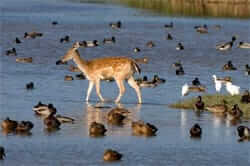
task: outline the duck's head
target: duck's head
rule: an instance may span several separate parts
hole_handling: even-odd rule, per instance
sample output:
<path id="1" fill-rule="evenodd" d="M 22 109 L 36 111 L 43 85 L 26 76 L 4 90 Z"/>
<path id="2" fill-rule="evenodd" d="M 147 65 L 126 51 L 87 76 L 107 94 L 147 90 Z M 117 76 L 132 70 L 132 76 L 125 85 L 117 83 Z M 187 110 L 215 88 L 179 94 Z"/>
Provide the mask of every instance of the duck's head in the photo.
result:
<path id="1" fill-rule="evenodd" d="M 28 37 L 29 36 L 27 32 L 24 33 L 24 38 Z"/>
<path id="2" fill-rule="evenodd" d="M 200 96 L 196 97 L 198 98 L 198 101 L 202 101 L 202 97 Z"/>
<path id="3" fill-rule="evenodd" d="M 232 36 L 232 41 L 234 42 L 236 40 L 236 36 Z"/>

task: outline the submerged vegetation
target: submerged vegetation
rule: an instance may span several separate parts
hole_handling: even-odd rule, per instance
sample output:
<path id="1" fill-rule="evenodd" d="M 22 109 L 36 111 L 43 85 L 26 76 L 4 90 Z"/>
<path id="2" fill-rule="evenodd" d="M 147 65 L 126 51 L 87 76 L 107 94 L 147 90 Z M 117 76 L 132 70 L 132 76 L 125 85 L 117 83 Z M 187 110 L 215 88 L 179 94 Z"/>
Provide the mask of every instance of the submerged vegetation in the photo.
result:
<path id="1" fill-rule="evenodd" d="M 205 108 L 207 106 L 211 106 L 217 104 L 222 104 L 223 100 L 225 100 L 230 109 L 231 108 L 232 108 L 234 104 L 238 104 L 240 108 L 243 112 L 244 113 L 244 117 L 250 118 L 250 103 L 246 104 L 240 102 L 241 98 L 241 95 L 237 95 L 233 96 L 229 95 L 225 95 L 215 94 L 216 95 L 209 94 L 211 95 L 206 95 L 202 96 L 202 100 L 203 100 L 205 104 Z M 194 105 L 197 100 L 196 98 L 188 98 L 188 99 L 181 101 L 176 102 L 178 103 L 176 103 L 168 105 L 172 108 L 179 109 L 185 109 L 194 110 Z"/>
<path id="2" fill-rule="evenodd" d="M 225 17 L 250 18 L 250 0 L 79 0 L 83 2 L 98 3 L 109 3 L 109 2 L 123 5 L 134 8 L 146 9 L 154 11 L 164 15 L 173 16 L 180 16 L 203 17 Z M 70 0 L 73 1 L 75 0 Z"/>

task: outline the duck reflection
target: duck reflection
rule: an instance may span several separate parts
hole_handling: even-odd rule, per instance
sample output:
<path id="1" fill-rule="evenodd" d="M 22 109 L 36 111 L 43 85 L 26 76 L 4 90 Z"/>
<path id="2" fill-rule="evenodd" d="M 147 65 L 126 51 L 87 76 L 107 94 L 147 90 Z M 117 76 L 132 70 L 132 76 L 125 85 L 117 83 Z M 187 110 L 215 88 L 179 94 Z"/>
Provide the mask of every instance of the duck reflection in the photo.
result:
<path id="1" fill-rule="evenodd" d="M 140 112 L 141 106 L 140 104 L 136 105 L 133 107 L 129 108 L 125 108 L 125 106 L 121 104 L 116 104 L 113 108 L 110 106 L 105 105 L 105 103 L 98 103 L 94 105 L 87 103 L 86 106 L 85 110 L 86 114 L 85 117 L 86 125 L 87 130 L 86 131 L 89 135 L 89 129 L 92 123 L 95 122 L 103 124 L 107 129 L 107 131 L 106 135 L 123 135 L 121 136 L 127 135 L 131 135 L 131 122 L 134 121 L 139 120 L 140 116 Z"/>

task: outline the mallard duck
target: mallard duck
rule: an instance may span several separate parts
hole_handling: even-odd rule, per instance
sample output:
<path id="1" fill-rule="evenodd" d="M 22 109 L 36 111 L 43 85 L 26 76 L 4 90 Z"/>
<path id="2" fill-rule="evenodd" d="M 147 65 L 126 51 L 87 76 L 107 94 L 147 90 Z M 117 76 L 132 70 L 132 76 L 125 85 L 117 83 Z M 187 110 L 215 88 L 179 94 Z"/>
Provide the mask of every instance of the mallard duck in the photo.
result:
<path id="1" fill-rule="evenodd" d="M 26 89 L 29 90 L 30 90 L 34 89 L 34 83 L 32 82 L 26 84 Z"/>
<path id="2" fill-rule="evenodd" d="M 65 82 L 66 81 L 70 81 L 74 80 L 73 76 L 67 75 L 64 77 Z"/>
<path id="3" fill-rule="evenodd" d="M 184 50 L 184 45 L 183 47 L 182 43 L 178 43 L 177 47 L 176 45 L 176 50 Z"/>
<path id="4" fill-rule="evenodd" d="M 221 51 L 225 51 L 231 49 L 235 40 L 236 40 L 236 38 L 234 35 L 232 38 L 232 41 L 224 43 L 218 44 L 216 45 L 216 49 Z"/>
<path id="5" fill-rule="evenodd" d="M 208 29 L 206 24 L 202 25 L 204 26 L 196 26 L 195 28 L 197 33 L 198 32 L 202 34 L 203 33 L 208 33 Z"/>
<path id="6" fill-rule="evenodd" d="M 199 124 L 195 123 L 197 124 L 193 124 L 195 125 L 190 129 L 190 136 L 193 137 L 201 137 L 202 133 L 202 129 Z"/>
<path id="7" fill-rule="evenodd" d="M 244 42 L 241 41 L 241 43 L 240 41 L 238 47 L 241 48 L 248 48 L 249 49 L 250 47 L 250 43 Z"/>
<path id="8" fill-rule="evenodd" d="M 6 53 L 7 56 L 16 56 L 17 55 L 16 50 L 17 49 L 14 48 L 7 50 Z"/>
<path id="9" fill-rule="evenodd" d="M 237 68 L 233 66 L 235 65 L 232 64 L 232 61 L 229 61 L 223 66 L 223 70 L 237 70 Z"/>
<path id="10" fill-rule="evenodd" d="M 82 46 L 87 47 L 95 47 L 99 46 L 99 42 L 96 40 L 92 40 L 94 41 L 84 41 L 80 42 L 82 43 Z"/>
<path id="11" fill-rule="evenodd" d="M 40 106 L 38 106 L 34 108 L 33 106 L 33 108 L 34 112 L 38 115 L 44 116 L 48 116 L 52 113 L 56 114 L 54 113 L 56 113 L 56 109 L 54 108 L 53 104 L 43 105 L 43 104 Z"/>
<path id="12" fill-rule="evenodd" d="M 34 38 L 43 36 L 43 34 L 42 33 L 34 32 L 28 32 L 30 33 L 26 32 L 24 34 L 24 38 L 33 38 L 34 40 Z"/>
<path id="13" fill-rule="evenodd" d="M 173 40 L 173 38 L 171 34 L 169 32 L 166 38 L 168 40 Z"/>
<path id="14" fill-rule="evenodd" d="M 121 113 L 117 111 L 115 110 L 117 109 L 112 109 L 107 115 L 108 124 L 109 123 L 115 125 L 123 125 L 123 120 L 127 117 L 125 116 Z"/>
<path id="15" fill-rule="evenodd" d="M 153 78 L 152 82 L 157 84 L 161 84 L 166 82 L 166 80 L 162 78 L 158 78 L 160 77 L 158 75 L 154 75 Z"/>
<path id="16" fill-rule="evenodd" d="M 217 104 L 209 106 L 207 106 L 206 105 L 205 110 L 215 113 L 226 113 L 228 110 L 227 102 L 224 100 L 221 101 L 224 103 L 220 104 Z"/>
<path id="17" fill-rule="evenodd" d="M 197 100 L 194 105 L 194 109 L 198 111 L 200 110 L 204 110 L 205 106 L 204 101 L 203 103 L 202 98 L 203 97 L 199 96 L 198 95 Z"/>
<path id="18" fill-rule="evenodd" d="M 176 75 L 184 75 L 185 74 L 184 70 L 182 66 L 181 66 L 177 68 L 176 71 Z"/>
<path id="19" fill-rule="evenodd" d="M 142 121 L 135 121 L 137 122 L 132 122 L 132 130 L 133 134 L 137 135 L 150 136 L 155 136 L 158 129 L 153 125 L 149 123 L 145 123 Z"/>
<path id="20" fill-rule="evenodd" d="M 59 129 L 59 128 L 61 124 L 59 120 L 54 116 L 56 114 L 56 110 L 54 107 L 53 111 L 50 112 L 49 116 L 44 119 L 44 124 L 47 129 Z"/>
<path id="21" fill-rule="evenodd" d="M 112 38 L 104 38 L 103 43 L 106 44 L 111 44 L 116 42 L 116 40 L 114 36 L 110 37 Z"/>
<path id="22" fill-rule="evenodd" d="M 74 76 L 79 80 L 85 80 L 86 78 L 84 74 L 82 73 L 78 74 Z"/>
<path id="23" fill-rule="evenodd" d="M 123 155 L 119 153 L 118 152 L 111 149 L 107 149 L 107 151 L 106 149 L 103 156 L 103 160 L 106 161 L 117 161 L 121 159 Z"/>
<path id="24" fill-rule="evenodd" d="M 153 41 L 150 41 L 146 43 L 146 46 L 150 48 L 155 47 L 155 45 Z"/>
<path id="25" fill-rule="evenodd" d="M 54 25 L 58 25 L 58 22 L 56 21 L 52 21 L 52 23 L 50 24 Z"/>
<path id="26" fill-rule="evenodd" d="M 95 122 L 92 122 L 89 129 L 89 135 L 92 136 L 104 136 L 106 131 L 107 131 L 107 130 L 103 124 Z"/>
<path id="27" fill-rule="evenodd" d="M 19 123 L 18 124 L 16 128 L 16 131 L 19 132 L 30 132 L 30 131 L 33 127 L 34 126 L 32 122 L 28 121 L 22 121 Z"/>
<path id="28" fill-rule="evenodd" d="M 235 104 L 232 109 L 227 111 L 227 118 L 230 120 L 234 120 L 239 119 L 243 116 L 243 112 L 242 111 L 239 107 L 238 104 Z"/>
<path id="29" fill-rule="evenodd" d="M 245 103 L 246 104 L 250 103 L 250 93 L 247 89 L 243 94 L 241 98 L 241 103 Z"/>
<path id="30" fill-rule="evenodd" d="M 15 43 L 18 44 L 22 43 L 20 39 L 17 37 L 16 36 Z"/>
<path id="31" fill-rule="evenodd" d="M 70 38 L 67 34 L 66 36 L 60 39 L 60 43 L 67 42 L 69 42 Z"/>
<path id="32" fill-rule="evenodd" d="M 157 86 L 157 83 L 152 81 L 148 81 L 148 80 L 147 76 L 144 76 L 143 79 L 138 79 L 136 80 L 137 84 L 141 87 L 151 87 L 152 88 Z"/>
<path id="33" fill-rule="evenodd" d="M 206 90 L 207 89 L 203 86 L 192 86 L 194 85 L 190 86 L 188 84 L 184 84 L 182 87 L 182 96 L 186 96 L 187 95 L 191 92 L 205 92 Z"/>
<path id="34" fill-rule="evenodd" d="M 34 111 L 42 109 L 47 109 L 48 107 L 48 105 L 44 104 L 40 101 L 39 101 L 37 105 L 33 106 L 32 110 Z"/>
<path id="35" fill-rule="evenodd" d="M 16 128 L 18 124 L 18 122 L 13 120 L 10 120 L 8 116 L 6 119 L 2 121 L 1 126 L 3 130 L 11 131 L 15 131 Z"/>
<path id="36" fill-rule="evenodd" d="M 133 49 L 135 53 L 142 51 L 137 47 Z"/>
<path id="37" fill-rule="evenodd" d="M 0 146 L 0 160 L 3 160 L 5 157 L 6 156 L 4 147 Z"/>
<path id="38" fill-rule="evenodd" d="M 117 22 L 110 23 L 109 26 L 114 29 L 119 29 L 123 26 L 122 25 L 121 21 L 117 21 Z"/>
<path id="39" fill-rule="evenodd" d="M 164 27 L 167 28 L 173 28 L 173 22 L 170 22 L 170 24 L 165 24 Z"/>
<path id="40" fill-rule="evenodd" d="M 192 85 L 196 86 L 200 86 L 201 84 L 199 80 L 199 78 L 195 77 L 196 78 L 192 81 Z"/>
<path id="41" fill-rule="evenodd" d="M 32 57 L 25 57 L 21 58 L 16 58 L 16 62 L 23 63 L 32 63 L 33 59 L 32 61 Z"/>
<path id="42" fill-rule="evenodd" d="M 238 134 L 238 135 L 240 138 L 238 141 L 240 142 L 246 140 L 250 140 L 250 129 L 248 127 L 244 126 L 240 126 L 237 128 Z"/>
<path id="43" fill-rule="evenodd" d="M 75 120 L 74 119 L 70 117 L 64 116 L 58 114 L 58 115 L 55 116 L 57 120 L 61 123 L 74 123 Z"/>

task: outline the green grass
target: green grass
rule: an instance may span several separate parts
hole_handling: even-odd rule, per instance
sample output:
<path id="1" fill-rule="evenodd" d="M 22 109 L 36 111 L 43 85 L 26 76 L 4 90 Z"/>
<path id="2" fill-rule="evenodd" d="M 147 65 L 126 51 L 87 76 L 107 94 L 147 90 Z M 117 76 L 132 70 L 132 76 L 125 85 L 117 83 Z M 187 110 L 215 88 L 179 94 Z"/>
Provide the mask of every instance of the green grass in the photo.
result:
<path id="1" fill-rule="evenodd" d="M 234 104 L 238 104 L 240 108 L 244 113 L 244 117 L 246 118 L 250 118 L 250 103 L 248 104 L 244 104 L 240 102 L 241 96 L 241 95 L 232 96 L 230 95 L 226 95 L 212 94 L 214 95 L 208 94 L 210 95 L 206 95 L 202 96 L 202 99 L 205 104 L 205 106 L 210 106 L 216 104 L 222 104 L 222 101 L 223 99 L 227 101 L 227 105 L 228 105 L 230 109 Z M 178 101 L 177 103 L 171 104 L 168 106 L 171 108 L 177 109 L 181 109 L 194 110 L 194 107 L 193 107 L 197 99 L 195 98 L 189 98 L 182 101 Z"/>

